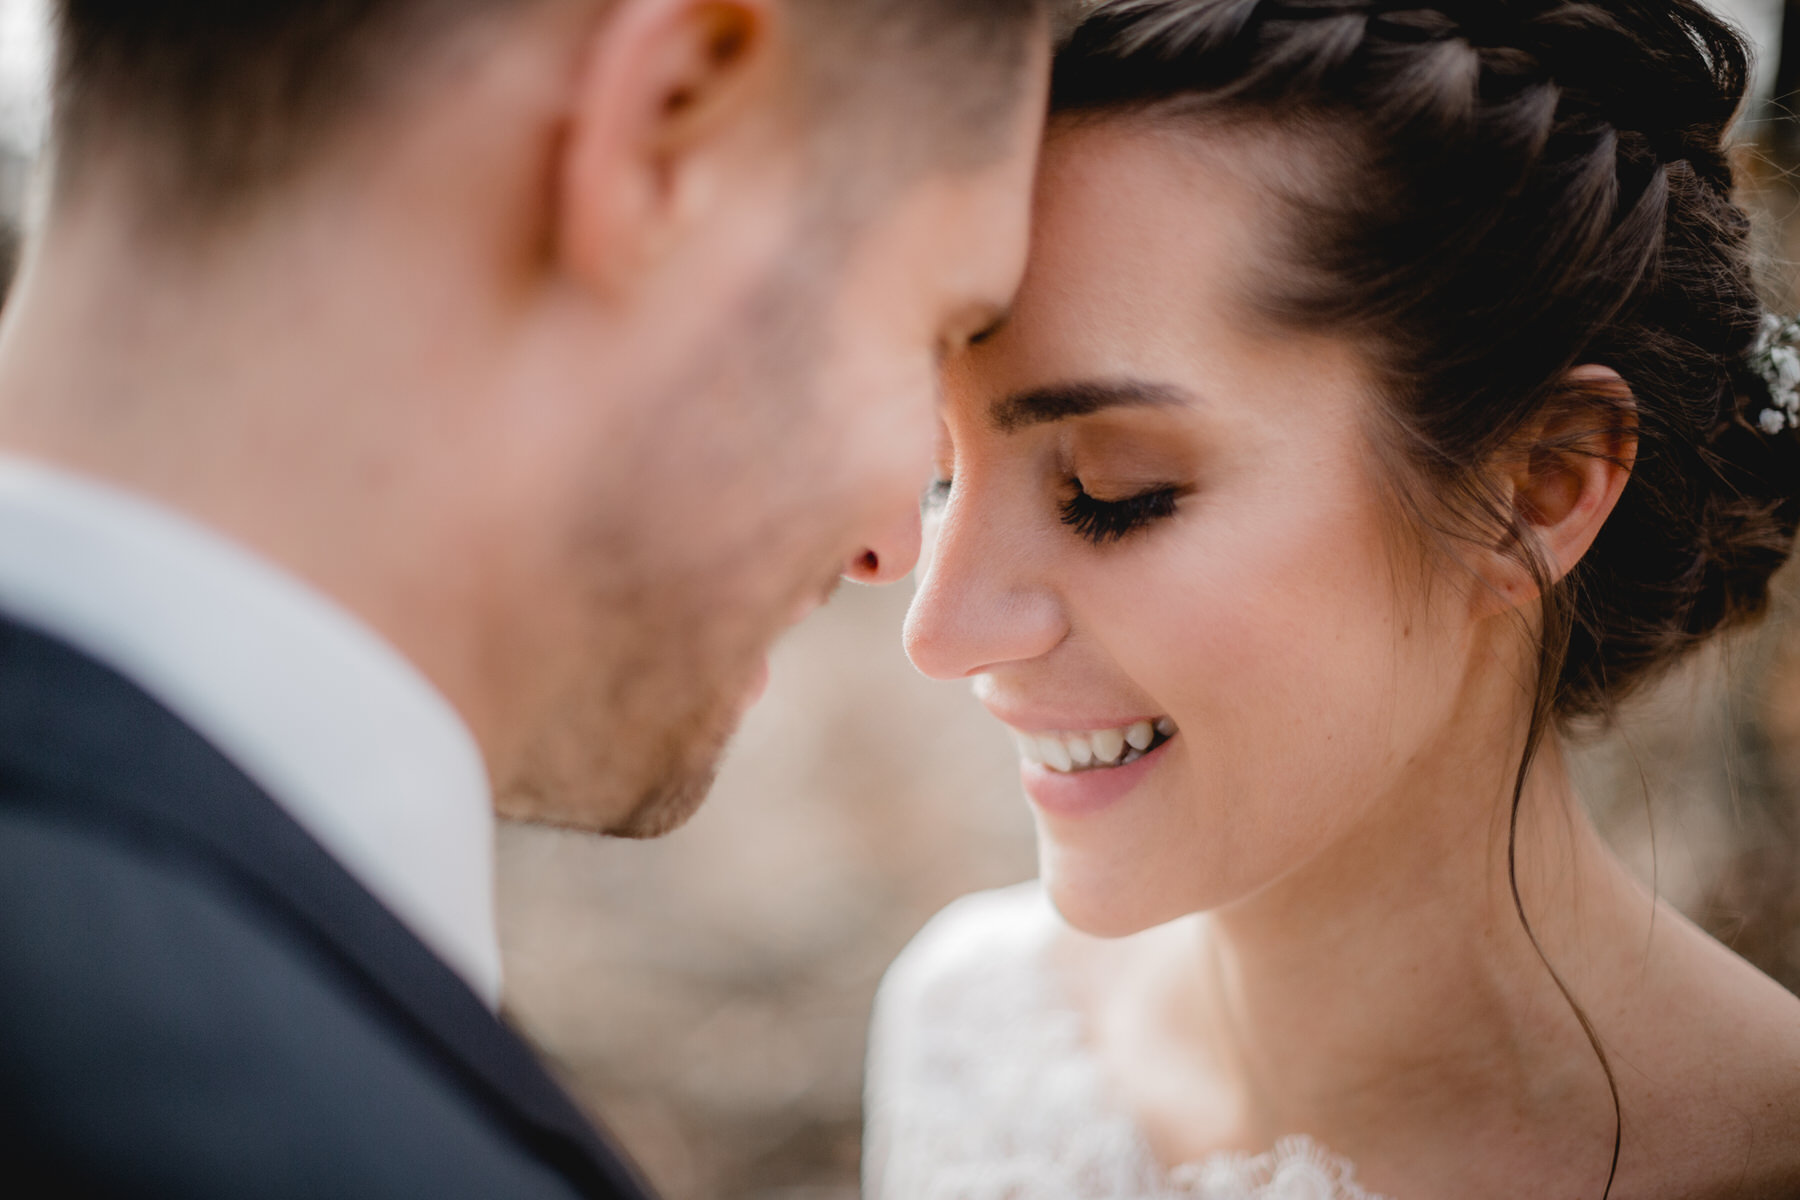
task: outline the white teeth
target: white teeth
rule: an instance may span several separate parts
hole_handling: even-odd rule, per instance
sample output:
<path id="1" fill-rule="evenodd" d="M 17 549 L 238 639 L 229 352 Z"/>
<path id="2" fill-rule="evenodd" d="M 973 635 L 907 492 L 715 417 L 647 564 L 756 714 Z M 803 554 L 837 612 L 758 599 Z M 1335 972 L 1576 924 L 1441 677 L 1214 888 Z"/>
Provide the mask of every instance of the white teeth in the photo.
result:
<path id="1" fill-rule="evenodd" d="M 1116 762 L 1125 749 L 1125 738 L 1120 730 L 1101 730 L 1089 735 L 1095 758 L 1102 763 Z"/>
<path id="2" fill-rule="evenodd" d="M 1060 773 L 1069 773 L 1080 769 L 1121 766 L 1143 757 L 1159 738 L 1166 739 L 1175 736 L 1178 728 L 1170 718 L 1164 717 L 1154 721 L 1140 721 L 1126 727 L 1075 734 L 1016 735 L 1021 757 L 1027 763 L 1045 766 Z"/>

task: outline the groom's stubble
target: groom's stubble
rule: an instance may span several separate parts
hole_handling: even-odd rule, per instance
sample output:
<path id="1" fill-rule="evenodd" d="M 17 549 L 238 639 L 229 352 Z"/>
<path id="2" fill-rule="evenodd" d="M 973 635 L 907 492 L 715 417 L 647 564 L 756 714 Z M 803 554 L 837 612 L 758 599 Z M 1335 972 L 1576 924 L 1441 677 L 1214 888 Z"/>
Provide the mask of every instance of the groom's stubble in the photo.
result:
<path id="1" fill-rule="evenodd" d="M 838 582 L 840 533 L 832 506 L 816 502 L 841 438 L 820 417 L 817 347 L 834 274 L 841 266 L 840 238 L 798 242 L 718 333 L 712 349 L 632 430 L 634 475 L 596 478 L 591 493 L 591 520 L 570 552 L 585 564 L 595 622 L 589 644 L 571 653 L 584 667 L 542 728 L 542 736 L 499 790 L 501 815 L 528 822 L 593 830 L 595 813 L 625 814 L 600 827 L 609 836 L 654 839 L 679 829 L 702 806 L 754 691 L 767 651 L 799 609 L 824 599 Z"/>
<path id="2" fill-rule="evenodd" d="M 682 826 L 701 806 L 780 633 L 828 597 L 868 536 L 872 513 L 912 512 L 929 468 L 937 379 L 929 339 L 918 334 L 921 277 L 949 282 L 963 262 L 985 283 L 972 290 L 1002 303 L 1024 260 L 1023 214 L 1032 176 L 1042 94 L 1020 87 L 1007 143 L 983 166 L 900 171 L 872 156 L 845 153 L 812 169 L 821 173 L 790 215 L 786 243 L 701 342 L 709 348 L 651 403 L 634 405 L 617 429 L 624 471 L 592 479 L 578 541 L 566 551 L 585 583 L 590 617 L 568 683 L 509 779 L 497 781 L 502 816 L 635 838 L 659 837 Z M 917 526 L 911 548 L 884 546 L 890 562 L 873 582 L 892 582 L 910 569 Z"/>

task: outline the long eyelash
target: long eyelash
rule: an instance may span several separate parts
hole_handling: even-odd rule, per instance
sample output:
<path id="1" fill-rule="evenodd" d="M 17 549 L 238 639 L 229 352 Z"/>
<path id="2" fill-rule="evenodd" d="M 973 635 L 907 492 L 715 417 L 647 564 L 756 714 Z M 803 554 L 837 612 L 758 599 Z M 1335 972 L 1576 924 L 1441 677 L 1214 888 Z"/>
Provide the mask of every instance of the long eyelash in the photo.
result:
<path id="1" fill-rule="evenodd" d="M 1172 486 L 1160 487 L 1120 501 L 1102 501 L 1089 496 L 1078 479 L 1073 481 L 1077 493 L 1061 505 L 1061 521 L 1083 537 L 1097 545 L 1117 542 L 1155 521 L 1172 516 L 1176 510 L 1180 490 Z"/>

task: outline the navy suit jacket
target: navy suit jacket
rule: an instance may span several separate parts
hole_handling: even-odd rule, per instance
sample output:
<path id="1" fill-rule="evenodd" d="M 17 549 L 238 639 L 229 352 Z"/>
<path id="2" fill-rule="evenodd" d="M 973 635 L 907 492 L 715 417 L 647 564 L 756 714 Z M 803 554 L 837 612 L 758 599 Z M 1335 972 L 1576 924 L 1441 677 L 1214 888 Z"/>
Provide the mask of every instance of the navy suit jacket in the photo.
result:
<path id="1" fill-rule="evenodd" d="M 492 1200 L 648 1197 L 648 1188 L 551 1080 L 527 1048 L 456 976 L 272 801 L 207 742 L 127 680 L 62 643 L 0 618 L 0 1192 L 8 1196 L 180 1197 L 184 1200 L 351 1197 Z"/>

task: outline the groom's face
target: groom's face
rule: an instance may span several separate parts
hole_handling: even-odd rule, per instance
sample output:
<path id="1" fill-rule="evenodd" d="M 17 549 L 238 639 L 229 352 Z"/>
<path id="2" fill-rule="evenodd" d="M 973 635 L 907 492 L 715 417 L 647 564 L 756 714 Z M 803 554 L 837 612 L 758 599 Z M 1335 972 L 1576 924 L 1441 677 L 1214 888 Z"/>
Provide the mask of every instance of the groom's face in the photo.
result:
<path id="1" fill-rule="evenodd" d="M 756 263 L 709 267 L 708 287 L 717 282 L 733 298 L 717 304 L 715 318 L 692 317 L 679 368 L 668 372 L 629 422 L 613 421 L 608 469 L 590 472 L 579 501 L 585 506 L 571 541 L 570 577 L 584 604 L 563 684 L 516 779 L 500 781 L 505 815 L 631 836 L 655 837 L 675 829 L 699 808 L 727 740 L 754 700 L 775 638 L 823 601 L 843 574 L 862 582 L 889 582 L 909 572 L 918 553 L 918 495 L 927 478 L 939 402 L 939 368 L 950 355 L 1003 314 L 1022 275 L 1042 105 L 1042 70 L 1023 90 L 1005 149 L 980 168 L 927 172 L 870 202 L 866 188 L 838 185 L 843 196 L 864 193 L 862 218 L 832 231 L 833 216 L 800 191 L 775 206 L 788 212 Z M 695 287 L 686 306 L 697 313 L 716 301 Z"/>

